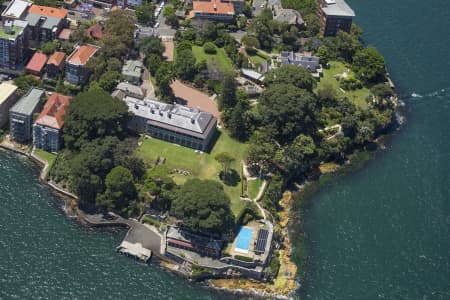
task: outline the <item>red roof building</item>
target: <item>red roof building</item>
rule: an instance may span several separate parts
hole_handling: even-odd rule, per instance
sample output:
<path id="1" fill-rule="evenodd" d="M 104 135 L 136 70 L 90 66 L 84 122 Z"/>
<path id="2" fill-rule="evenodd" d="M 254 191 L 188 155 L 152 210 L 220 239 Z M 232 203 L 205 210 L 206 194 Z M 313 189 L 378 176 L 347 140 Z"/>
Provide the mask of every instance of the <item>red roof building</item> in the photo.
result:
<path id="1" fill-rule="evenodd" d="M 89 77 L 89 69 L 85 66 L 89 60 L 100 48 L 96 46 L 88 44 L 83 44 L 85 45 L 77 46 L 76 48 L 70 55 L 66 60 L 65 69 L 65 79 L 70 83 L 76 85 L 85 84 Z"/>
<path id="2" fill-rule="evenodd" d="M 71 97 L 62 95 L 57 93 L 53 93 L 49 98 L 46 103 L 42 111 L 39 115 L 34 124 L 50 127 L 58 130 L 62 128 L 64 123 L 62 117 L 65 113 L 65 107 L 70 103 Z"/>
<path id="3" fill-rule="evenodd" d="M 67 28 L 63 28 L 58 36 L 58 39 L 62 41 L 67 41 L 69 40 L 72 33 L 72 30 Z"/>
<path id="4" fill-rule="evenodd" d="M 219 0 L 212 0 L 210 1 L 193 1 L 193 8 L 189 14 L 189 18 L 196 19 L 208 19 L 220 21 L 232 21 L 234 17 L 235 13 L 235 8 L 232 2 L 222 2 Z"/>
<path id="5" fill-rule="evenodd" d="M 98 40 L 99 38 L 100 40 L 103 36 L 103 26 L 100 24 L 96 24 L 86 29 L 85 33 L 85 36 L 91 37 Z"/>
<path id="6" fill-rule="evenodd" d="M 78 65 L 85 65 L 92 56 L 96 53 L 99 48 L 95 46 L 86 44 L 81 46 L 77 49 L 68 57 L 67 61 L 69 64 Z"/>
<path id="7" fill-rule="evenodd" d="M 66 54 L 62 52 L 57 51 L 50 56 L 47 62 L 46 68 L 47 74 L 50 77 L 56 77 L 60 71 L 64 70 L 64 61 Z"/>
<path id="8" fill-rule="evenodd" d="M 37 52 L 33 55 L 33 56 L 29 62 L 26 67 L 26 70 L 30 73 L 37 76 L 40 76 L 45 65 L 47 61 L 47 56 L 44 54 Z"/>
<path id="9" fill-rule="evenodd" d="M 64 9 L 61 9 L 52 7 L 36 5 L 33 4 L 29 9 L 28 13 L 34 14 L 61 19 L 63 19 L 67 17 L 68 11 Z"/>

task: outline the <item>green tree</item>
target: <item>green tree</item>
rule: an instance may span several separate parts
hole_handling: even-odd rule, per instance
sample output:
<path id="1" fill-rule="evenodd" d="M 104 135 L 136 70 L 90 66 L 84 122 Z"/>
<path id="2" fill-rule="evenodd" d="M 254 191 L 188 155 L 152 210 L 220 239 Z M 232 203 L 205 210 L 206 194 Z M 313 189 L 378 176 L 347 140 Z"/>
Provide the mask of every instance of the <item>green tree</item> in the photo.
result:
<path id="1" fill-rule="evenodd" d="M 388 85 L 383 83 L 379 83 L 379 84 L 374 85 L 370 90 L 372 94 L 376 97 L 381 99 L 385 99 L 390 97 L 394 95 L 394 92 L 392 88 Z"/>
<path id="2" fill-rule="evenodd" d="M 138 44 L 139 51 L 143 53 L 146 56 L 153 54 L 160 56 L 164 53 L 165 49 L 165 47 L 160 38 L 153 36 L 149 36 L 151 37 L 145 37 L 140 40 Z"/>
<path id="3" fill-rule="evenodd" d="M 214 43 L 210 42 L 206 42 L 203 46 L 204 52 L 207 54 L 214 54 L 217 52 L 216 45 L 215 47 Z"/>
<path id="4" fill-rule="evenodd" d="M 162 58 L 158 55 L 156 54 L 152 54 L 148 56 L 145 61 L 146 65 L 146 66 L 152 75 L 154 76 L 155 74 L 162 62 Z"/>
<path id="5" fill-rule="evenodd" d="M 273 127 L 277 131 L 276 138 L 281 143 L 288 143 L 301 133 L 306 134 L 311 134 L 316 132 L 316 124 L 317 106 L 315 97 L 309 92 L 303 89 L 298 88 L 292 85 L 284 84 L 272 84 L 263 93 L 260 98 L 259 111 L 262 125 Z"/>
<path id="6" fill-rule="evenodd" d="M 310 71 L 306 68 L 294 65 L 286 65 L 273 70 L 271 70 L 266 74 L 264 79 L 264 83 L 269 86 L 275 84 L 291 84 L 299 88 L 307 90 L 311 92 L 316 85 L 316 80 L 312 76 Z"/>
<path id="7" fill-rule="evenodd" d="M 236 83 L 233 74 L 225 74 L 222 79 L 221 82 L 221 93 L 219 98 L 218 99 L 218 107 L 219 111 L 222 111 L 229 108 L 233 108 L 236 104 L 237 100 L 236 93 Z"/>
<path id="8" fill-rule="evenodd" d="M 305 35 L 308 37 L 313 37 L 318 35 L 320 31 L 320 22 L 319 18 L 315 12 L 308 14 L 303 17 L 304 21 L 305 21 L 306 25 Z"/>
<path id="9" fill-rule="evenodd" d="M 215 160 L 222 165 L 222 173 L 224 178 L 227 177 L 231 164 L 235 159 L 228 153 L 226 152 L 221 152 L 215 156 Z"/>
<path id="10" fill-rule="evenodd" d="M 224 190 L 222 185 L 218 182 L 210 180 L 201 180 L 196 178 L 194 179 L 189 179 L 179 190 L 175 199 L 172 201 L 171 214 L 181 220 L 184 226 L 195 232 L 208 232 L 221 234 L 231 230 L 234 223 L 234 217 L 230 208 L 230 200 Z"/>
<path id="11" fill-rule="evenodd" d="M 98 206 L 105 206 L 108 208 L 112 207 L 118 210 L 121 210 L 128 207 L 132 201 L 137 200 L 137 194 L 136 189 L 133 182 L 133 177 L 130 171 L 126 168 L 121 166 L 117 166 L 110 171 L 106 177 L 105 181 L 105 185 L 106 189 L 104 193 L 98 196 L 97 201 Z"/>
<path id="12" fill-rule="evenodd" d="M 20 97 L 24 95 L 33 87 L 40 87 L 42 86 L 42 82 L 37 80 L 33 77 L 29 75 L 24 75 L 26 76 L 20 76 L 14 79 L 14 83 L 18 88 L 16 95 Z"/>
<path id="13" fill-rule="evenodd" d="M 114 57 L 107 59 L 107 70 L 110 71 L 115 71 L 120 73 L 122 71 L 122 67 L 123 65 L 122 61 Z"/>
<path id="14" fill-rule="evenodd" d="M 362 49 L 362 45 L 359 39 L 351 34 L 341 30 L 339 30 L 336 36 L 335 41 L 336 46 L 340 57 L 342 57 L 345 61 L 350 62 L 352 61 L 352 58 L 355 54 L 357 52 L 361 49 Z"/>
<path id="15" fill-rule="evenodd" d="M 317 96 L 319 100 L 323 103 L 325 102 L 329 102 L 336 99 L 337 93 L 337 91 L 334 86 L 330 83 L 324 83 L 321 87 L 317 89 Z"/>
<path id="16" fill-rule="evenodd" d="M 244 35 L 241 40 L 241 43 L 245 46 L 246 50 L 249 49 L 251 53 L 253 51 L 251 50 L 256 51 L 256 49 L 260 47 L 260 45 L 258 40 L 256 37 L 247 35 Z"/>
<path id="17" fill-rule="evenodd" d="M 238 98 L 237 104 L 233 107 L 235 108 L 225 110 L 222 114 L 222 119 L 231 136 L 241 141 L 247 140 L 250 134 L 252 121 L 251 118 L 250 105 L 248 99 L 248 97 L 244 91 L 238 90 L 237 94 Z"/>
<path id="18" fill-rule="evenodd" d="M 384 58 L 382 56 L 375 48 L 371 47 L 362 50 L 356 53 L 353 59 L 353 68 L 358 76 L 370 82 L 379 82 L 385 78 L 386 71 Z"/>
<path id="19" fill-rule="evenodd" d="M 50 55 L 56 51 L 59 47 L 60 46 L 59 41 L 55 40 L 51 41 L 50 41 L 43 44 L 41 48 L 42 53 L 47 54 L 45 55 Z"/>
<path id="20" fill-rule="evenodd" d="M 175 67 L 177 71 L 177 74 L 183 79 L 188 80 L 192 80 L 195 75 L 196 71 L 196 59 L 192 51 L 188 49 L 177 52 L 177 57 L 175 63 Z"/>
<path id="21" fill-rule="evenodd" d="M 265 173 L 272 171 L 274 167 L 274 161 L 273 159 L 276 152 L 279 148 L 279 144 L 275 140 L 273 137 L 274 133 L 271 133 L 270 128 L 260 128 L 252 134 L 249 142 L 249 146 L 246 160 L 248 165 L 254 166 L 260 177 Z"/>
<path id="22" fill-rule="evenodd" d="M 318 58 L 319 56 L 320 63 L 325 65 L 329 62 L 331 58 L 331 54 L 327 46 L 325 45 L 321 45 L 317 50 L 315 54 Z"/>
<path id="23" fill-rule="evenodd" d="M 166 6 L 163 12 L 163 16 L 165 17 L 165 23 L 171 26 L 177 26 L 178 24 L 178 19 L 175 13 L 175 9 L 174 8 L 170 6 Z"/>
<path id="24" fill-rule="evenodd" d="M 125 135 L 126 125 L 129 117 L 128 108 L 124 102 L 112 97 L 106 92 L 99 90 L 90 90 L 77 95 L 72 99 L 70 103 L 66 108 L 66 113 L 63 118 L 65 123 L 63 130 L 63 136 L 66 147 L 72 150 L 80 149 L 83 144 L 87 141 L 91 141 L 98 138 L 103 138 L 107 136 L 116 136 L 122 139 Z"/>
<path id="25" fill-rule="evenodd" d="M 154 22 L 155 3 L 154 5 L 154 3 L 150 1 L 151 2 L 145 2 L 142 4 L 135 7 L 135 11 L 136 17 L 139 23 L 146 24 L 150 24 Z"/>
<path id="26" fill-rule="evenodd" d="M 122 79 L 122 75 L 116 71 L 106 71 L 106 72 L 102 74 L 99 80 L 99 86 L 106 91 L 110 93 L 111 93 L 120 81 Z"/>
<path id="27" fill-rule="evenodd" d="M 170 170 L 166 166 L 162 165 L 157 165 L 147 172 L 146 178 L 144 183 L 143 192 L 151 194 L 154 197 L 151 200 L 151 206 L 156 209 L 163 211 L 169 210 L 171 205 L 171 201 L 175 196 L 174 192 L 177 187 L 176 183 L 173 180 L 169 175 Z"/>

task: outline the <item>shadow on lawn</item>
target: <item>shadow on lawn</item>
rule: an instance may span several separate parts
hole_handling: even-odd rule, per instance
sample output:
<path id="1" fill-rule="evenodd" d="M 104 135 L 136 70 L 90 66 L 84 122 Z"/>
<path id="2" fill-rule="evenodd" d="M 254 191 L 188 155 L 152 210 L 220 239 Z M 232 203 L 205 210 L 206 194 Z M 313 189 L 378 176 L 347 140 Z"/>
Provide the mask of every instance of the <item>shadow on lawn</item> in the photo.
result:
<path id="1" fill-rule="evenodd" d="M 219 177 L 225 185 L 232 186 L 237 186 L 241 180 L 239 173 L 234 169 L 230 169 L 228 172 L 227 176 L 223 174 L 223 170 L 219 175 Z"/>

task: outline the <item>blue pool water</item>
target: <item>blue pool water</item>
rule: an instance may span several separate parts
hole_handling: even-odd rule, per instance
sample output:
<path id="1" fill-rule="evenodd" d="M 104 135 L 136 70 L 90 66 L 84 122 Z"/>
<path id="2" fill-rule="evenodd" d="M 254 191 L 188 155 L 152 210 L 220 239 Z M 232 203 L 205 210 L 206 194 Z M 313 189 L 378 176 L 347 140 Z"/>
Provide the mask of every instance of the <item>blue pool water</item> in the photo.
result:
<path id="1" fill-rule="evenodd" d="M 235 251 L 239 252 L 243 252 L 247 253 L 249 249 L 250 245 L 250 241 L 253 234 L 253 230 L 249 228 L 243 227 L 241 227 L 241 228 L 238 235 L 236 244 L 235 249 Z"/>

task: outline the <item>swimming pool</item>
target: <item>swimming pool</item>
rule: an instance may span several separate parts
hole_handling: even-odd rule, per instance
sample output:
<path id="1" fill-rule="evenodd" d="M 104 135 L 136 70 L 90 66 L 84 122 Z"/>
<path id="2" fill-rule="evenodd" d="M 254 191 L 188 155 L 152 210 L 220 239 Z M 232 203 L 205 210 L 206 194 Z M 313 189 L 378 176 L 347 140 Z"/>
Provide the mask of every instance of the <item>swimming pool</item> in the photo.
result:
<path id="1" fill-rule="evenodd" d="M 249 252 L 250 244 L 251 239 L 253 234 L 253 230 L 249 228 L 245 227 L 241 227 L 241 228 L 237 237 L 236 245 L 235 246 L 235 250 L 236 252 L 247 253 Z"/>

